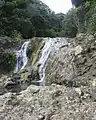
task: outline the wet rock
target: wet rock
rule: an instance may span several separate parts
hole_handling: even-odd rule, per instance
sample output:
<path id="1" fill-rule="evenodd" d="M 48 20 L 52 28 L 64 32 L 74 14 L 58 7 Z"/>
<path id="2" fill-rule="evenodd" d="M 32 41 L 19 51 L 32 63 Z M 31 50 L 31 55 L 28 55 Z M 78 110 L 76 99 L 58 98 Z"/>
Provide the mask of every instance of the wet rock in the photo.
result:
<path id="1" fill-rule="evenodd" d="M 30 71 L 26 68 L 22 70 L 21 69 L 20 74 L 25 73 Z"/>
<path id="2" fill-rule="evenodd" d="M 38 81 L 40 79 L 39 76 L 38 70 L 33 70 L 32 68 L 31 73 L 28 77 L 29 80 L 32 81 Z"/>
<path id="3" fill-rule="evenodd" d="M 16 85 L 16 83 L 11 81 L 9 81 L 5 84 L 5 88 L 10 89 L 14 88 Z"/>
<path id="4" fill-rule="evenodd" d="M 21 77 L 21 75 L 17 73 L 18 74 L 13 74 L 12 77 L 13 81 L 19 80 Z"/>
<path id="5" fill-rule="evenodd" d="M 27 89 L 26 91 L 21 91 L 20 94 L 26 94 L 26 96 L 29 90 L 29 93 L 34 94 L 38 93 L 40 91 L 40 87 L 34 85 L 30 85 Z"/>

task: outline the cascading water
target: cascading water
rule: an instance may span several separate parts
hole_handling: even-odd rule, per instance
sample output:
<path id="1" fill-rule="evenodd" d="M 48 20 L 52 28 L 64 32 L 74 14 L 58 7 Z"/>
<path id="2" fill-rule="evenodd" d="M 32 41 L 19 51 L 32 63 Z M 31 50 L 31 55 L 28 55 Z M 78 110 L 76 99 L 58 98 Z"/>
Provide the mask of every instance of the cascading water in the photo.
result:
<path id="1" fill-rule="evenodd" d="M 40 86 L 44 85 L 45 72 L 48 61 L 50 55 L 53 56 L 56 52 L 60 50 L 61 47 L 67 44 L 68 44 L 67 39 L 65 38 L 44 38 L 45 44 L 41 51 L 41 55 L 39 60 L 38 61 L 38 69 L 40 80 L 36 81 L 32 81 L 35 82 L 36 82 L 40 84 Z M 16 56 L 17 60 L 15 68 L 14 73 L 16 73 L 21 70 L 24 69 L 24 68 L 26 65 L 28 61 L 27 55 L 27 51 L 28 45 L 30 42 L 31 41 L 26 41 L 28 42 L 24 42 L 24 43 L 19 51 L 16 51 Z"/>
<path id="2" fill-rule="evenodd" d="M 65 46 L 63 45 L 68 44 L 67 40 L 64 38 L 45 38 L 45 44 L 41 52 L 41 56 L 38 62 L 39 70 L 39 72 L 40 80 L 36 82 L 40 83 L 40 85 L 44 85 L 45 72 L 47 63 L 50 53 L 53 54 L 61 48 L 59 47 Z"/>
<path id="3" fill-rule="evenodd" d="M 38 63 L 39 67 L 39 74 L 40 80 L 36 82 L 39 82 L 41 85 L 44 81 L 45 73 L 46 66 L 46 62 L 50 54 L 51 50 L 51 46 L 53 45 L 53 42 L 50 38 L 49 40 L 47 39 L 44 46 L 42 50 L 41 56 Z"/>
<path id="4" fill-rule="evenodd" d="M 26 65 L 28 61 L 27 54 L 28 43 L 29 45 L 30 41 L 29 41 L 25 42 L 24 43 L 19 51 L 16 51 L 16 64 L 15 68 L 14 73 L 16 73 L 20 70 L 24 69 L 24 68 Z"/>

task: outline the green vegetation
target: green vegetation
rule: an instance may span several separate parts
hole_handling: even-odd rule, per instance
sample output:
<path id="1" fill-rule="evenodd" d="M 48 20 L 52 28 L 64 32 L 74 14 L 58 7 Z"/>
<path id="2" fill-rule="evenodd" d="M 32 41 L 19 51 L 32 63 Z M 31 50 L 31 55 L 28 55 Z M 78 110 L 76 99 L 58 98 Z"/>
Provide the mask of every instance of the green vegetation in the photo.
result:
<path id="1" fill-rule="evenodd" d="M 61 24 L 61 18 L 64 17 L 64 14 L 57 14 L 57 15 L 53 12 L 50 9 L 47 5 L 38 0 L 5 0 L 0 7 L 0 24 L 1 28 L 0 31 L 0 35 L 3 35 L 12 36 L 12 34 L 14 31 L 18 31 L 22 36 L 24 38 L 31 38 L 35 36 L 39 37 L 44 36 L 46 36 L 55 37 L 57 32 L 60 32 Z"/>
<path id="2" fill-rule="evenodd" d="M 16 57 L 15 53 L 10 52 L 8 53 L 0 53 L 0 69 L 3 71 L 9 72 L 13 71 L 16 61 Z"/>
<path id="3" fill-rule="evenodd" d="M 63 33 L 64 36 L 71 37 L 75 37 L 77 33 L 87 33 L 92 34 L 96 33 L 96 1 L 94 0 L 85 0 L 85 1 L 83 0 L 83 4 L 80 3 L 80 5 L 79 3 L 77 7 L 76 5 L 76 8 L 69 10 L 69 11 L 65 16 L 63 21 L 62 22 L 63 31 L 60 33 Z"/>
<path id="4" fill-rule="evenodd" d="M 34 37 L 31 41 L 31 43 L 28 49 L 27 55 L 32 61 L 32 65 L 34 65 L 36 62 L 39 56 L 40 51 L 43 45 L 43 39 L 41 38 L 35 38 L 34 40 Z M 30 58 L 30 57 L 31 57 L 32 58 Z"/>
<path id="5" fill-rule="evenodd" d="M 73 9 L 69 10 L 69 11 L 65 16 L 64 20 L 62 22 L 62 32 L 59 33 L 62 34 L 64 35 L 62 36 L 69 37 L 75 37 L 78 31 L 78 28 L 76 22 L 77 22 L 76 19 L 76 13 L 75 9 Z"/>
<path id="6" fill-rule="evenodd" d="M 52 11 L 50 9 L 48 6 L 39 0 L 2 0 L 0 3 L 0 35 L 4 35 L 12 37 L 18 35 L 24 38 L 41 37 L 55 37 L 59 36 L 64 37 L 62 36 L 69 37 L 75 37 L 78 32 L 85 32 L 94 33 L 96 29 L 96 7 L 96 1 L 94 0 L 72 0 L 72 4 L 76 6 L 76 8 L 74 9 L 69 10 L 69 11 L 66 15 L 62 13 L 56 14 Z"/>
<path id="7" fill-rule="evenodd" d="M 87 32 L 93 34 L 95 33 L 96 29 L 96 1 L 94 0 L 90 0 L 86 2 L 83 6 L 79 6 L 77 9 L 78 24 L 78 28 L 79 32 Z"/>

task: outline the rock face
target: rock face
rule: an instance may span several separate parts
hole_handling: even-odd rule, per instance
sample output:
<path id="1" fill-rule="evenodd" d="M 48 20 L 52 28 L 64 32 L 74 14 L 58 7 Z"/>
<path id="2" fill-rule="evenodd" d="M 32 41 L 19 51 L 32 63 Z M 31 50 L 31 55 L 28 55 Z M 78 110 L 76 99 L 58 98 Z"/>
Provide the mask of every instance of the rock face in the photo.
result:
<path id="1" fill-rule="evenodd" d="M 31 51 L 34 51 L 34 55 L 31 56 L 32 63 L 27 67 L 23 70 L 15 74 L 8 76 L 2 76 L 0 80 L 0 120 L 96 120 L 96 43 L 95 36 L 91 35 L 79 34 L 76 38 L 67 40 L 70 42 L 67 44 L 61 45 L 61 47 L 59 47 L 59 50 L 55 51 L 56 46 L 55 46 L 50 55 L 46 65 L 45 76 L 45 86 L 32 85 L 34 80 L 38 82 L 39 77 L 37 63 L 39 57 L 40 50 L 42 49 L 39 44 L 33 47 L 36 47 L 36 51 L 33 50 L 35 49 L 30 47 L 29 52 L 30 56 L 33 52 Z M 35 61 L 34 58 L 35 54 L 36 56 Z"/>
<path id="2" fill-rule="evenodd" d="M 72 48 L 68 47 L 63 47 L 65 48 L 61 48 L 61 50 L 55 55 L 57 56 L 52 56 L 52 57 L 49 61 L 48 66 L 46 68 L 46 73 L 45 82 L 48 86 L 49 85 L 53 83 L 56 83 L 61 85 L 62 84 L 70 84 L 71 87 L 73 83 L 72 82 L 73 77 L 75 76 L 75 71 L 76 73 L 75 68 L 75 66 L 73 60 L 74 60 L 74 56 L 72 50 Z"/>
<path id="3" fill-rule="evenodd" d="M 53 83 L 62 84 L 66 85 L 66 86 L 70 87 L 74 86 L 75 87 L 85 86 L 89 86 L 96 77 L 96 58 L 96 42 L 94 36 L 90 35 L 78 34 L 77 37 L 72 40 L 71 41 L 70 46 L 68 47 L 61 48 L 61 52 L 60 50 L 56 55 L 51 57 L 51 59 L 50 59 L 46 70 L 46 74 L 45 81 L 47 85 L 49 85 Z"/>

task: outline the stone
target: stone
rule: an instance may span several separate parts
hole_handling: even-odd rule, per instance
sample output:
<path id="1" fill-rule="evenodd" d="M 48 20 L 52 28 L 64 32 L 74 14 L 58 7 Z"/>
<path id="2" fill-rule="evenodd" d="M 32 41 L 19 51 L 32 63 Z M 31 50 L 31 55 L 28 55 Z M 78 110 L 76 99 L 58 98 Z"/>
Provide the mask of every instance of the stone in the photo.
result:
<path id="1" fill-rule="evenodd" d="M 92 85 L 96 87 L 96 79 L 93 79 Z"/>
<path id="2" fill-rule="evenodd" d="M 27 89 L 27 90 L 21 92 L 21 94 L 24 93 L 24 94 L 29 92 L 30 93 L 36 94 L 37 93 L 40 91 L 40 87 L 39 87 L 35 85 L 30 85 Z"/>
<path id="3" fill-rule="evenodd" d="M 88 38 L 89 42 L 90 41 L 94 40 L 94 36 L 93 35 L 89 35 Z"/>
<path id="4" fill-rule="evenodd" d="M 77 47 L 76 45 L 75 52 L 75 56 L 79 55 L 80 53 L 81 55 L 82 50 L 83 50 L 81 46 L 79 44 Z"/>
<path id="5" fill-rule="evenodd" d="M 81 96 L 81 92 L 82 93 L 80 88 L 75 88 L 75 90 L 79 95 L 80 96 Z"/>

